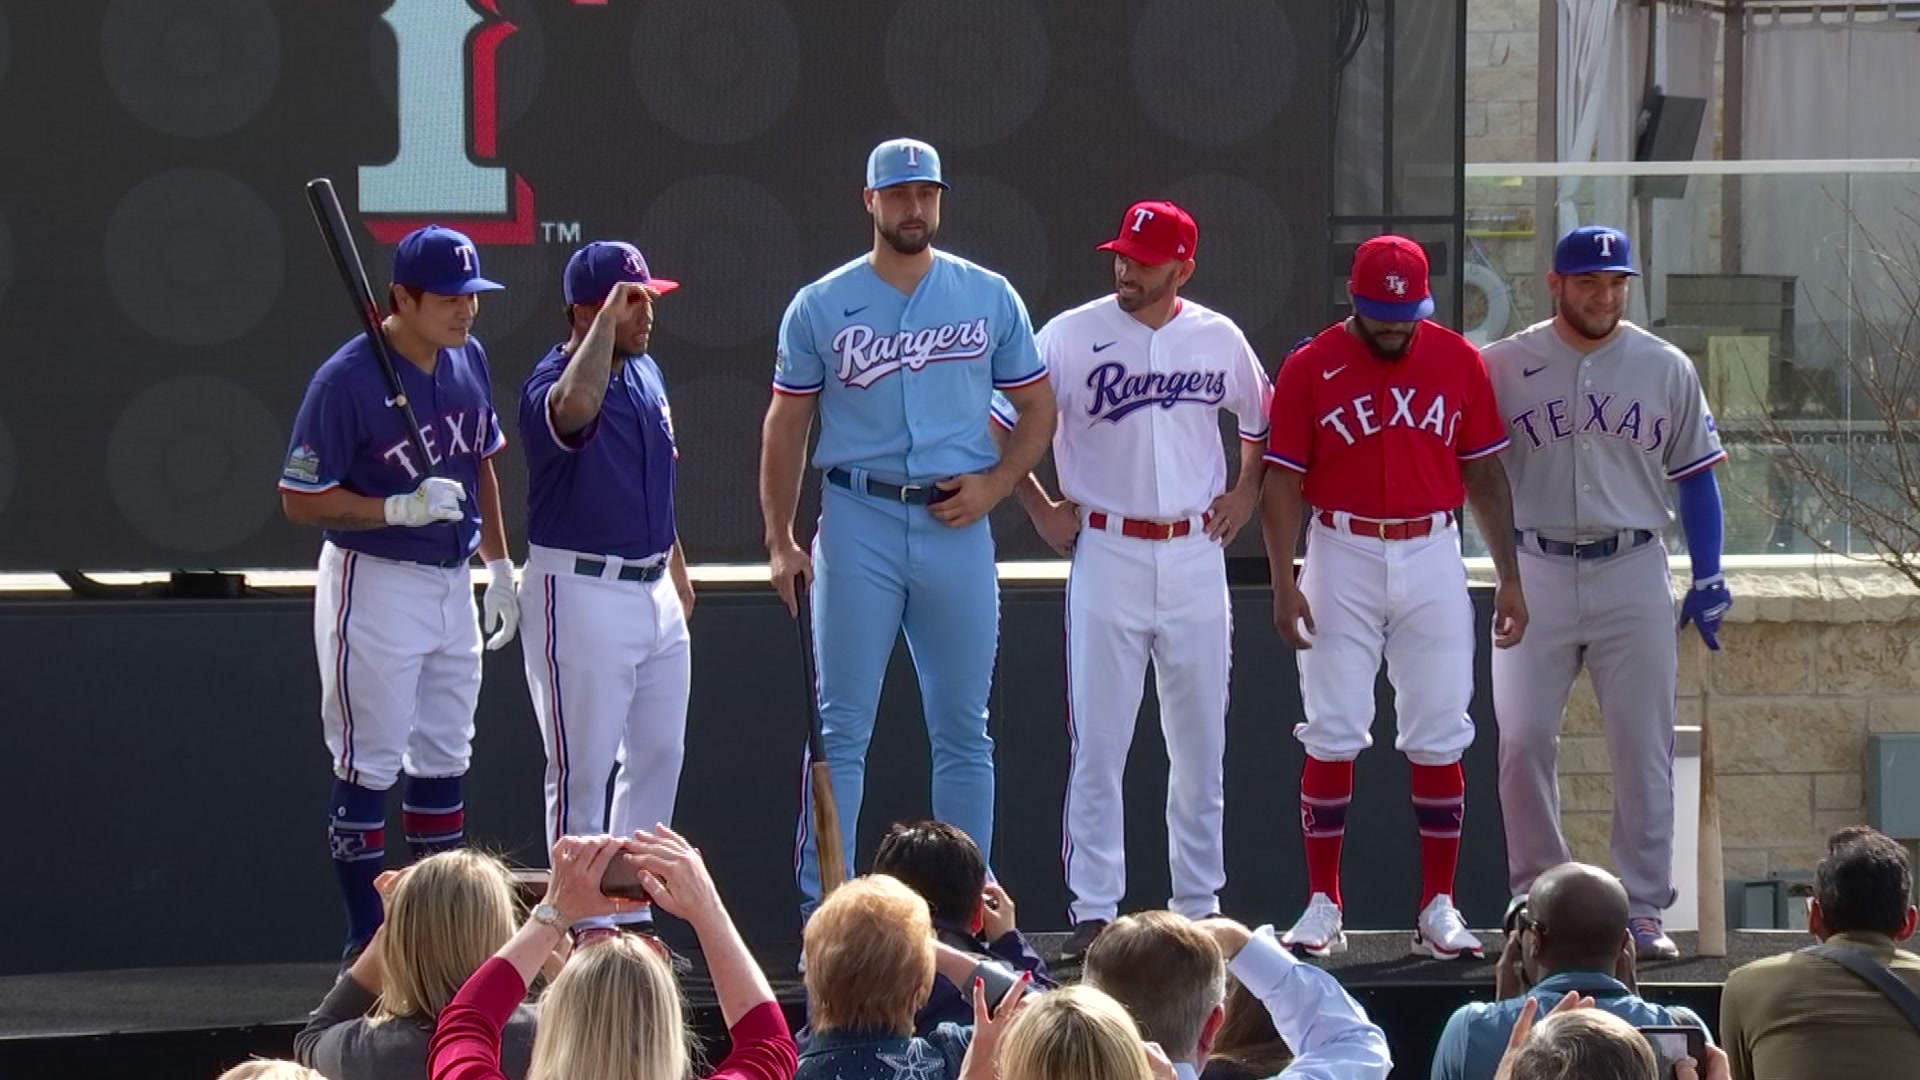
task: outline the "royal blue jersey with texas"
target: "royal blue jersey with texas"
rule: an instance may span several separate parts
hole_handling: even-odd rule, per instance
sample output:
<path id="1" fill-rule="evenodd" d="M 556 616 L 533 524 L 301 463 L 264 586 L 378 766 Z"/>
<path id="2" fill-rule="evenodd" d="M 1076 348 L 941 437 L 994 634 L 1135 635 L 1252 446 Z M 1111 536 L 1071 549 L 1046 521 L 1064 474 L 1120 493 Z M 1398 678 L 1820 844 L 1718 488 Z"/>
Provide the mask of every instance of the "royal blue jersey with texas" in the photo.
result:
<path id="1" fill-rule="evenodd" d="M 381 498 L 412 491 L 430 474 L 460 482 L 466 493 L 463 519 L 414 528 L 388 527 L 370 530 L 326 530 L 325 537 L 337 546 L 376 557 L 436 564 L 464 563 L 478 546 L 480 517 L 477 499 L 480 463 L 507 445 L 493 406 L 489 369 L 483 346 L 473 338 L 463 347 L 440 350 L 431 375 L 397 354 L 394 361 L 432 463 L 420 462 L 410 445 L 403 415 L 392 403 L 391 390 L 364 332 L 344 345 L 319 368 L 310 383 L 295 422 L 279 487 L 286 492 L 317 493 L 340 487 L 360 495 Z"/>
<path id="2" fill-rule="evenodd" d="M 782 322 L 774 384 L 777 393 L 820 394 L 821 432 L 812 463 L 821 470 L 839 466 L 863 468 L 886 481 L 922 483 L 990 468 L 1000 459 L 987 426 L 992 391 L 1027 385 L 1046 378 L 1024 303 L 1003 276 L 938 250 L 932 267 L 909 297 L 880 279 L 865 255 L 842 266 L 796 293 Z"/>
<path id="3" fill-rule="evenodd" d="M 524 385 L 519 406 L 520 433 L 529 471 L 528 542 L 540 546 L 638 559 L 668 551 L 675 541 L 674 499 L 676 450 L 669 404 L 660 371 L 649 355 L 615 362 L 600 414 L 581 431 L 565 437 L 553 427 L 549 396 L 569 363 L 569 356 L 557 345 L 535 368 Z"/>

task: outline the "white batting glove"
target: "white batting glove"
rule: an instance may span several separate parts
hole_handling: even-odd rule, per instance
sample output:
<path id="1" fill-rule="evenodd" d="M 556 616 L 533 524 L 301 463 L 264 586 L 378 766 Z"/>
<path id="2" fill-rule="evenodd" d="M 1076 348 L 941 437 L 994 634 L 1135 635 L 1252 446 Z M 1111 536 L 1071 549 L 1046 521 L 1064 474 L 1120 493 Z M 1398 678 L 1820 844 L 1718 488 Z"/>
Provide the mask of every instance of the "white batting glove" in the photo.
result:
<path id="1" fill-rule="evenodd" d="M 431 477 L 426 479 L 412 492 L 390 496 L 385 501 L 385 519 L 389 525 L 405 527 L 420 527 L 440 522 L 458 521 L 464 516 L 459 504 L 466 498 L 464 488 L 459 482 L 443 478 Z"/>
<path id="2" fill-rule="evenodd" d="M 515 569 L 510 559 L 490 560 L 486 565 L 491 577 L 483 595 L 483 628 L 491 632 L 485 646 L 490 651 L 499 649 L 511 641 L 516 633 L 520 615 Z"/>

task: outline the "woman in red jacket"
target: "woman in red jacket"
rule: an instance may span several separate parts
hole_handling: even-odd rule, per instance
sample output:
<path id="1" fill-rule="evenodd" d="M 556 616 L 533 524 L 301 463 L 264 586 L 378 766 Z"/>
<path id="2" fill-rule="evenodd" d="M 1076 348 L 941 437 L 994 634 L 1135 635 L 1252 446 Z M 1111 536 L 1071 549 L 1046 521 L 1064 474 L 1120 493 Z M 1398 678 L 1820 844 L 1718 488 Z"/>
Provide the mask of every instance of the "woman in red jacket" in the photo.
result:
<path id="1" fill-rule="evenodd" d="M 642 882 L 658 907 L 689 922 L 698 936 L 734 1047 L 713 1075 L 716 1080 L 793 1080 L 798 1054 L 768 982 L 738 934 L 696 849 L 663 825 L 657 833 L 639 832 L 632 839 L 562 837 L 553 850 L 550 891 L 515 936 L 470 978 L 440 1016 L 430 1051 L 432 1080 L 500 1080 L 500 1028 L 559 939 L 578 919 L 630 910 L 633 902 L 602 896 L 598 885 L 609 862 L 624 853 L 638 859 Z M 623 935 L 580 948 L 555 980 L 542 1005 L 528 1080 L 686 1080 L 689 1068 L 683 1004 L 668 963 L 653 947 Z"/>

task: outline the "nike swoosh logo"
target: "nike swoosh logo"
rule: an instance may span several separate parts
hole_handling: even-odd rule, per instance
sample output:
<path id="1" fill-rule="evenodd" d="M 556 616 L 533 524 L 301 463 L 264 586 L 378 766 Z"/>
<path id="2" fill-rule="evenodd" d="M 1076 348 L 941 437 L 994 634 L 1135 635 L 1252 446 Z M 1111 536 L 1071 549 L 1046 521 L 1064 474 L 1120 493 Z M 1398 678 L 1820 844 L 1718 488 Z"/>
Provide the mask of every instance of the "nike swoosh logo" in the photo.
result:
<path id="1" fill-rule="evenodd" d="M 385 397 L 384 402 L 385 406 L 390 407 L 394 407 L 399 400 L 399 397 Z"/>
<path id="2" fill-rule="evenodd" d="M 1322 373 L 1323 380 L 1330 380 L 1346 369 L 1347 365 L 1342 365 L 1341 367 L 1326 371 Z"/>
<path id="3" fill-rule="evenodd" d="M 1544 370 L 1547 365 L 1543 365 L 1539 367 L 1528 369 L 1523 368 L 1523 377 L 1530 377 Z"/>
<path id="4" fill-rule="evenodd" d="M 858 307 L 847 309 L 843 311 L 843 317 L 852 317 L 865 310 L 869 305 L 863 305 Z"/>
<path id="5" fill-rule="evenodd" d="M 1096 344 L 1092 346 L 1092 352 L 1098 353 L 1108 348 L 1117 343 L 1117 341 L 1112 341 L 1102 344 Z"/>

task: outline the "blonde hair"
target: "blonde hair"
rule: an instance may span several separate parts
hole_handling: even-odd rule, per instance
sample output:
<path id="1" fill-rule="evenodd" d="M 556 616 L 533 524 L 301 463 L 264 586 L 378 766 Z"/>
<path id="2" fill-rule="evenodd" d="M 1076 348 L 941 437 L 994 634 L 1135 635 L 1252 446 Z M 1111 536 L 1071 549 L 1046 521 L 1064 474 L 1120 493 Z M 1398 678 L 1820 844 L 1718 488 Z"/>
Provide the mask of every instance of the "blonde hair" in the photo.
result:
<path id="1" fill-rule="evenodd" d="M 1134 1021 L 1123 1006 L 1101 990 L 1082 984 L 1050 992 L 1033 999 L 1013 1020 L 1001 1042 L 999 1072 L 1001 1080 L 1152 1080 L 1151 1068 Z"/>
<path id="2" fill-rule="evenodd" d="M 689 1039 L 678 985 L 668 964 L 652 947 L 633 936 L 623 934 L 582 948 L 572 956 L 543 998 L 527 1080 L 683 1080 L 690 1072 Z"/>
<path id="3" fill-rule="evenodd" d="M 234 1066 L 222 1074 L 217 1080 L 327 1080 L 322 1074 L 292 1061 L 265 1059 L 256 1059 Z"/>
<path id="4" fill-rule="evenodd" d="M 935 971 L 935 954 L 929 910 L 923 898 L 895 878 L 871 874 L 838 887 L 806 923 L 803 946 L 811 1020 L 814 1031 L 879 1027 L 900 1035 L 912 1035 L 915 1014 L 930 992 Z"/>
<path id="5" fill-rule="evenodd" d="M 395 884 L 388 898 L 382 948 L 385 983 L 372 1018 L 377 1022 L 397 1017 L 432 1022 L 474 972 L 514 935 L 516 918 L 514 890 L 509 869 L 497 858 L 468 848 L 434 854 L 413 865 Z"/>

